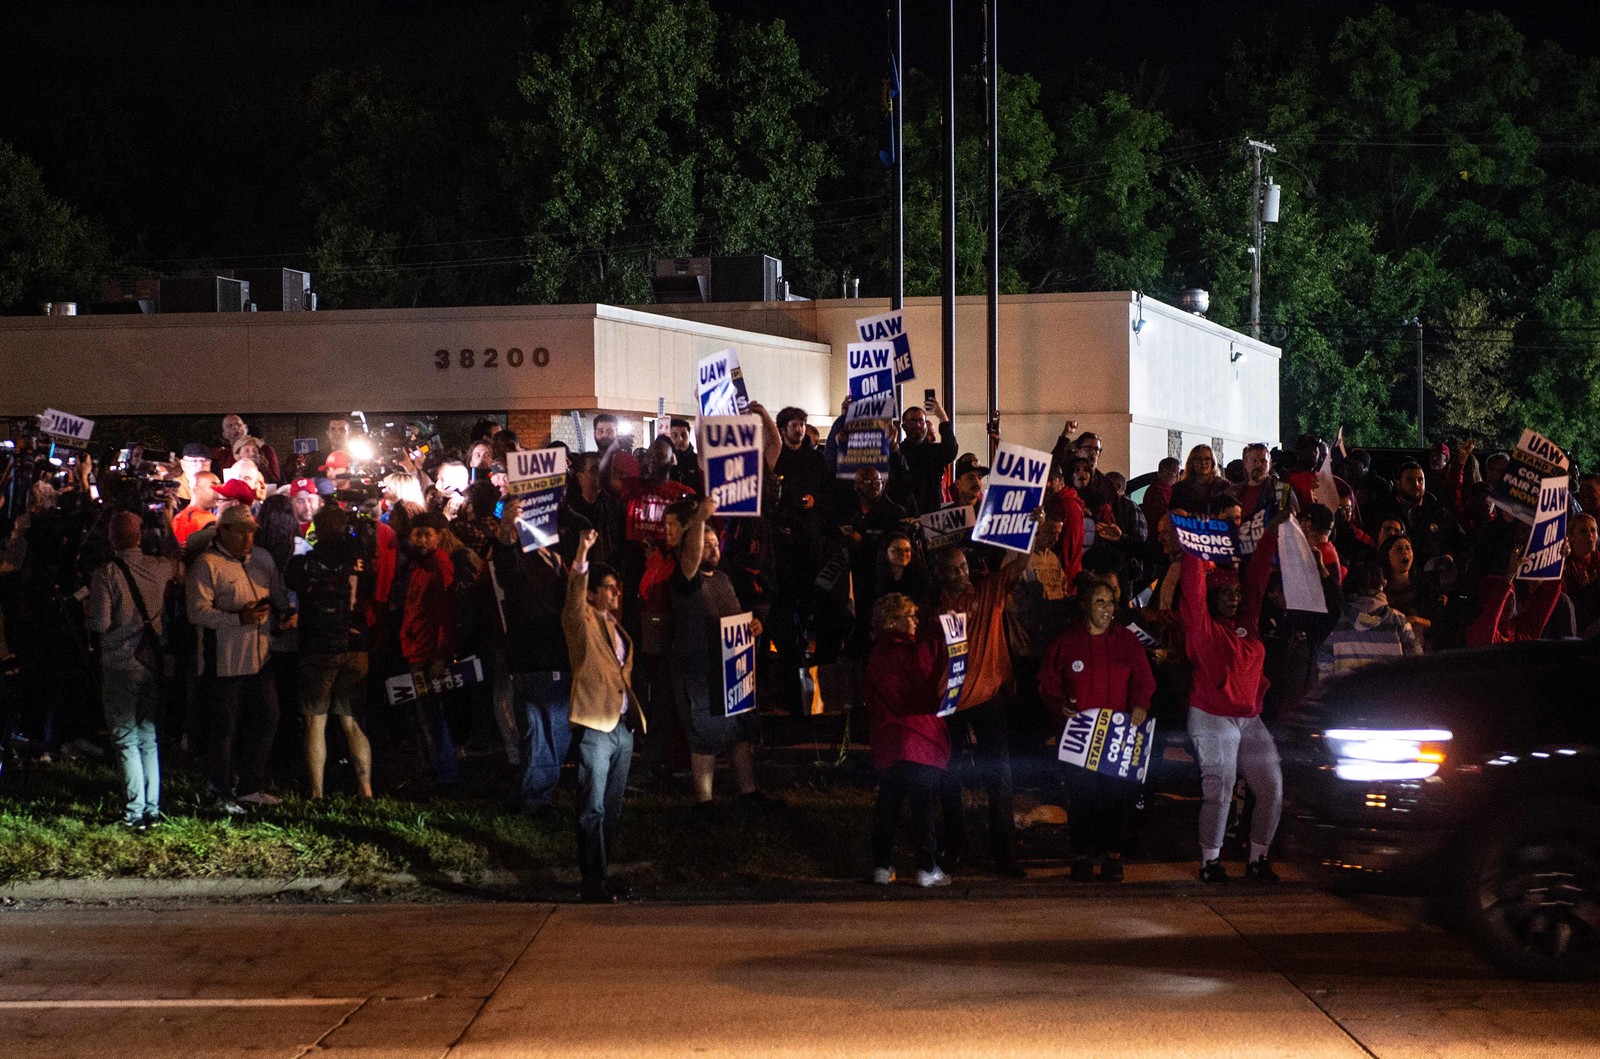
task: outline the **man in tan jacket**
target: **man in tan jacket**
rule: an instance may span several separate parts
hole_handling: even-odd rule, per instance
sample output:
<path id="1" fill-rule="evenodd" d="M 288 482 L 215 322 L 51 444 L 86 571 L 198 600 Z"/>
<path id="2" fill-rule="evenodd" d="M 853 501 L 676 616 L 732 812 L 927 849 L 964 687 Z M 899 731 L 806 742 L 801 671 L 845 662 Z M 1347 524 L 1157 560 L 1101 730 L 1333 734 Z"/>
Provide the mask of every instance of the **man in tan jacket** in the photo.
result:
<path id="1" fill-rule="evenodd" d="M 626 893 L 625 888 L 606 883 L 607 865 L 619 823 L 633 749 L 633 726 L 644 730 L 644 716 L 630 682 L 635 650 L 617 618 L 621 602 L 621 582 L 615 571 L 598 563 L 591 569 L 587 555 L 599 536 L 589 529 L 581 534 L 568 578 L 562 622 L 573 672 L 569 721 L 578 757 L 579 794 L 577 823 L 584 901 L 594 903 L 613 903 Z"/>

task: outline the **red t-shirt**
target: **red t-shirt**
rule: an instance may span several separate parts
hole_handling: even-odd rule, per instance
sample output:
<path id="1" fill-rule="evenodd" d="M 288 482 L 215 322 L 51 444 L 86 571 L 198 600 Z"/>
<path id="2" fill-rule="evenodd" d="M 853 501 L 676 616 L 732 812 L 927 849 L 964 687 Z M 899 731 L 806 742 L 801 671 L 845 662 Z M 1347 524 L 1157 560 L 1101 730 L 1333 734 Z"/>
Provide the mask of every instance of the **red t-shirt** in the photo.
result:
<path id="1" fill-rule="evenodd" d="M 665 538 L 663 523 L 666 510 L 670 504 L 683 497 L 696 495 L 694 491 L 681 483 L 669 480 L 661 481 L 638 477 L 629 477 L 622 480 L 621 495 L 626 511 L 626 539 L 631 542 L 654 544 L 663 543 Z"/>

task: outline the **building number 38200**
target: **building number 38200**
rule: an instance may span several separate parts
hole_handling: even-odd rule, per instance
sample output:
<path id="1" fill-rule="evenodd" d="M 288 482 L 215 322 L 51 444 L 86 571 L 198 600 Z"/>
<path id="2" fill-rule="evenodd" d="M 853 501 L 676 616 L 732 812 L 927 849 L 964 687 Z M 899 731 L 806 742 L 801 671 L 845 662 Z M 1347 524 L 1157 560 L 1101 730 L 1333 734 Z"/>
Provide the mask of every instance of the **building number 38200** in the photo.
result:
<path id="1" fill-rule="evenodd" d="M 435 369 L 445 371 L 456 365 L 461 369 L 485 368 L 492 369 L 504 365 L 514 369 L 523 367 L 525 363 L 531 362 L 533 366 L 542 368 L 548 365 L 550 357 L 549 351 L 544 347 L 537 347 L 527 354 L 520 347 L 511 347 L 502 352 L 493 348 L 487 348 L 482 350 L 464 349 L 457 351 L 439 349 L 434 354 Z"/>

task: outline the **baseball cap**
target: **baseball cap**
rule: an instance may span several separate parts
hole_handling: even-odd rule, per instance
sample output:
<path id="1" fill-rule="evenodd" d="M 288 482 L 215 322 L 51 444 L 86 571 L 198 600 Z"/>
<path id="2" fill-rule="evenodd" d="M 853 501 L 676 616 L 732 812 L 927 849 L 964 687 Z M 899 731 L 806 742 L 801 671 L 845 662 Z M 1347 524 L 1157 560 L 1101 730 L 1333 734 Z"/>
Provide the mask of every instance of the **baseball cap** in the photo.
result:
<path id="1" fill-rule="evenodd" d="M 987 476 L 991 468 L 980 464 L 976 455 L 972 453 L 965 453 L 958 457 L 955 468 L 955 476 L 959 478 L 965 474 L 974 472 L 982 476 Z"/>
<path id="2" fill-rule="evenodd" d="M 185 444 L 181 452 L 181 458 L 201 458 L 210 459 L 211 453 L 209 449 L 203 444 L 195 442 Z"/>
<path id="3" fill-rule="evenodd" d="M 232 479 L 215 487 L 215 494 L 224 499 L 246 504 L 254 502 L 256 498 L 256 493 L 252 486 L 242 479 Z"/>
<path id="4" fill-rule="evenodd" d="M 326 455 L 325 464 L 327 471 L 331 473 L 347 471 L 350 465 L 350 455 L 343 450 L 332 450 Z"/>
<path id="5" fill-rule="evenodd" d="M 293 497 L 299 495 L 317 495 L 319 491 L 316 483 L 311 478 L 300 478 L 293 481 L 288 490 L 288 496 Z"/>

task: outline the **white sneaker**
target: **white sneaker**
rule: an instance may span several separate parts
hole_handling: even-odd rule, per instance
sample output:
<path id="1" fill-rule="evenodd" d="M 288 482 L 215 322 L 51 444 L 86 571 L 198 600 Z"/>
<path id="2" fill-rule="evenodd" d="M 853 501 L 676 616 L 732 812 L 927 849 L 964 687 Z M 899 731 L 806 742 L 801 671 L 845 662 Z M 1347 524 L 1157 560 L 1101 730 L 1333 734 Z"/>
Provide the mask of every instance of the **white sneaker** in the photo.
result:
<path id="1" fill-rule="evenodd" d="M 257 791 L 238 798 L 237 801 L 243 804 L 263 807 L 281 805 L 284 800 L 264 791 Z"/>
<path id="2" fill-rule="evenodd" d="M 919 870 L 917 874 L 917 884 L 923 888 L 947 886 L 951 884 L 951 878 L 941 869 L 936 867 L 932 872 Z"/>
<path id="3" fill-rule="evenodd" d="M 872 882 L 875 885 L 888 885 L 896 882 L 896 875 L 893 868 L 880 868 L 873 869 Z"/>

